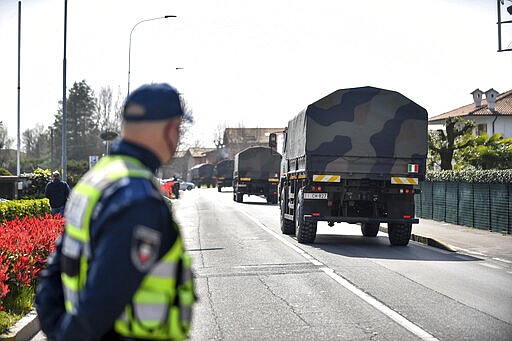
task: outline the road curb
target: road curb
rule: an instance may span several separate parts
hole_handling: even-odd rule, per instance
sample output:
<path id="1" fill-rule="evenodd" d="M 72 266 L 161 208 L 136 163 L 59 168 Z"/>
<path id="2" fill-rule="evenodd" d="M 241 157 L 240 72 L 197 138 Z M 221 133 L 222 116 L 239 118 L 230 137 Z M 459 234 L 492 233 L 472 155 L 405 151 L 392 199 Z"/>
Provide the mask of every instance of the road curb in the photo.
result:
<path id="1" fill-rule="evenodd" d="M 37 334 L 40 330 L 40 324 L 35 310 L 33 310 L 20 319 L 10 330 L 7 334 L 0 335 L 0 341 L 25 341 L 29 340 Z"/>
<path id="2" fill-rule="evenodd" d="M 437 239 L 427 236 L 412 233 L 411 236 L 410 240 L 424 244 L 433 247 L 452 252 L 456 252 L 457 250 L 452 246 Z M 382 226 L 378 229 L 383 232 L 388 233 L 388 229 L 389 228 Z"/>

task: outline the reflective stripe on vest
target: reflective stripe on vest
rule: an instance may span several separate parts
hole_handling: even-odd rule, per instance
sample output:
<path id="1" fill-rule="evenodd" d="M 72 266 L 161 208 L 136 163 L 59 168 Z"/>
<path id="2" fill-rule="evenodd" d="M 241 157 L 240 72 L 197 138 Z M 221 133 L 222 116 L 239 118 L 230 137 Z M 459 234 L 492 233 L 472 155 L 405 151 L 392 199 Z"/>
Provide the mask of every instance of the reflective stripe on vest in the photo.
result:
<path id="1" fill-rule="evenodd" d="M 171 222 L 179 235 L 171 248 L 144 278 L 132 299 L 132 304 L 128 304 L 114 325 L 116 332 L 126 337 L 161 339 L 185 339 L 189 331 L 192 307 L 195 300 L 190 259 L 184 250 L 177 223 Z M 96 205 L 105 190 L 130 177 L 153 180 L 153 174 L 136 159 L 124 156 L 108 156 L 101 159 L 99 163 L 83 177 L 73 190 L 67 206 L 66 223 L 62 251 L 63 255 L 77 264 L 78 269 L 61 275 L 64 293 L 66 310 L 71 313 L 75 312 L 79 301 L 79 293 L 85 286 L 90 255 L 90 236 L 89 225 Z M 178 277 L 180 283 L 176 283 Z"/>

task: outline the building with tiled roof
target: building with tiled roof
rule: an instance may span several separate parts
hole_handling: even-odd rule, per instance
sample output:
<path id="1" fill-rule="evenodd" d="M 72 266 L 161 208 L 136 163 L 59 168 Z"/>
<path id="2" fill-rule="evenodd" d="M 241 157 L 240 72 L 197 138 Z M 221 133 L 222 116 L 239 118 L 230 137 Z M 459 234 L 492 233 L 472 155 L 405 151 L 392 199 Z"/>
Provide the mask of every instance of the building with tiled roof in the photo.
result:
<path id="1" fill-rule="evenodd" d="M 445 124 L 446 119 L 453 117 L 460 117 L 466 120 L 470 120 L 474 122 L 476 127 L 475 134 L 484 133 L 491 135 L 497 133 L 501 133 L 503 137 L 512 137 L 512 90 L 500 94 L 495 89 L 490 89 L 485 92 L 477 89 L 471 93 L 473 96 L 473 103 L 464 106 L 436 116 L 431 117 L 428 122 L 431 125 Z"/>
<path id="2" fill-rule="evenodd" d="M 189 169 L 198 164 L 203 163 L 212 163 L 208 158 L 208 153 L 216 148 L 190 148 L 184 151 L 177 151 L 174 156 L 170 163 L 161 167 L 159 176 L 163 178 L 168 178 L 175 177 L 184 179 L 188 179 L 188 173 Z"/>
<path id="3" fill-rule="evenodd" d="M 273 132 L 283 132 L 284 127 L 279 128 L 225 128 L 223 136 L 223 145 L 228 159 L 233 159 L 235 154 L 246 148 L 254 146 L 261 146 L 268 147 L 268 142 L 269 134 Z"/>
<path id="4" fill-rule="evenodd" d="M 282 132 L 284 127 L 279 128 L 225 128 L 222 142 L 218 148 L 190 148 L 185 151 L 177 151 L 169 165 L 165 165 L 160 168 L 159 176 L 163 178 L 169 178 L 174 176 L 185 179 L 190 180 L 189 170 L 195 165 L 203 163 L 211 163 L 215 164 L 224 159 L 233 159 L 235 154 L 246 148 L 256 146 L 261 146 L 268 147 L 268 142 L 269 134 L 273 132 Z"/>

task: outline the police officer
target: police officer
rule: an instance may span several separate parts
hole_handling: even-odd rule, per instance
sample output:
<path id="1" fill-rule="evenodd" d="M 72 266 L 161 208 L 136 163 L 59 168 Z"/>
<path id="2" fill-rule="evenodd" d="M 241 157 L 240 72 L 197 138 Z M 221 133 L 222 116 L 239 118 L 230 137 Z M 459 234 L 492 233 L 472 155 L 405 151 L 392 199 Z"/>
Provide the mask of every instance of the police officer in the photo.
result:
<path id="1" fill-rule="evenodd" d="M 57 244 L 57 251 L 49 258 L 47 267 L 41 276 L 36 295 L 36 307 L 42 329 L 50 340 L 133 340 L 142 339 L 173 340 L 186 338 L 189 332 L 192 306 L 195 299 L 189 256 L 184 250 L 180 233 L 167 202 L 159 191 L 153 176 L 159 166 L 170 161 L 178 144 L 180 123 L 185 116 L 177 91 L 168 84 L 151 84 L 142 86 L 131 93 L 124 102 L 121 140 L 117 141 L 110 155 L 102 158 L 96 166 L 83 176 L 72 192 L 66 208 L 65 232 Z"/>

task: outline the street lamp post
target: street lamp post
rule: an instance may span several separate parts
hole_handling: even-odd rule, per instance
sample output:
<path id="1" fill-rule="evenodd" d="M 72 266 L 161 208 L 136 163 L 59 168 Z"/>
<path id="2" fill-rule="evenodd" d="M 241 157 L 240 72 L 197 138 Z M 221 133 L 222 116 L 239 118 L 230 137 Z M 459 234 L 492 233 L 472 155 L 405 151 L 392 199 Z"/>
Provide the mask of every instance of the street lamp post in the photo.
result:
<path id="1" fill-rule="evenodd" d="M 131 30 L 129 38 L 129 43 L 128 62 L 128 86 L 127 84 L 128 92 L 127 90 L 129 96 L 130 90 L 130 76 L 131 56 L 131 46 L 132 34 L 135 28 L 140 24 L 144 22 L 156 20 L 160 19 L 175 18 L 177 17 L 174 15 L 164 15 L 166 16 L 153 18 L 143 20 L 136 23 Z"/>
<path id="2" fill-rule="evenodd" d="M 63 53 L 63 68 L 62 97 L 63 95 L 62 104 L 62 124 L 61 145 L 62 143 L 61 152 L 61 158 L 62 178 L 63 182 L 67 180 L 67 93 L 66 81 L 67 73 L 67 62 L 66 58 L 67 44 L 67 0 L 64 0 L 64 30 Z"/>

